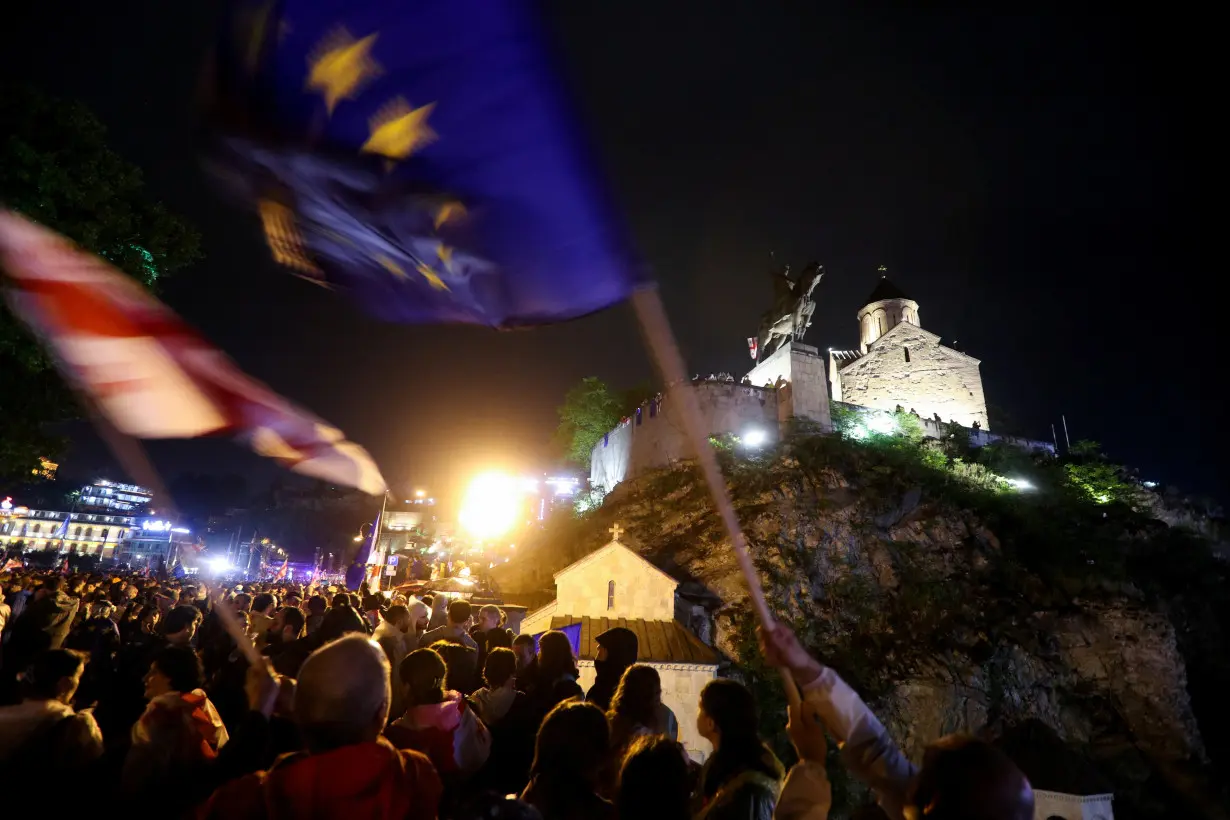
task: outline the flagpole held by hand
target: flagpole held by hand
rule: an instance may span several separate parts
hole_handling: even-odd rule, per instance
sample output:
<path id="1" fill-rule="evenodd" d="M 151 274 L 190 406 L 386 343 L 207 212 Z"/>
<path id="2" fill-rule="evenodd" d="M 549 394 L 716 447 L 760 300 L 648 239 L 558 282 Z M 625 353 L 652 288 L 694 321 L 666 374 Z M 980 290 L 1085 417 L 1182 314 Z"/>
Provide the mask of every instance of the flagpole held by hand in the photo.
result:
<path id="1" fill-rule="evenodd" d="M 753 609 L 762 625 L 767 628 L 773 626 L 774 621 L 753 563 L 726 484 L 704 428 L 698 402 L 687 377 L 683 359 L 656 286 L 646 286 L 634 291 L 631 300 L 650 352 L 664 380 L 669 398 L 678 407 L 691 448 L 696 454 L 703 478 L 709 487 L 731 542 L 735 556 L 748 588 Z M 797 708 L 801 701 L 798 689 L 788 669 L 780 668 L 788 704 Z"/>

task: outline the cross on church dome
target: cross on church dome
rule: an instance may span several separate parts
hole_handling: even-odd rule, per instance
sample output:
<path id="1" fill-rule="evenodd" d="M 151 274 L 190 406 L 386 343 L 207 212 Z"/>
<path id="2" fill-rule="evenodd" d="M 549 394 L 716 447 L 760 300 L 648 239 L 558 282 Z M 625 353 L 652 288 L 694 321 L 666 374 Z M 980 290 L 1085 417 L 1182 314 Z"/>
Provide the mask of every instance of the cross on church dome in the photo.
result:
<path id="1" fill-rule="evenodd" d="M 625 531 L 617 522 L 608 531 L 613 535 L 612 540 L 618 542 L 621 534 Z"/>

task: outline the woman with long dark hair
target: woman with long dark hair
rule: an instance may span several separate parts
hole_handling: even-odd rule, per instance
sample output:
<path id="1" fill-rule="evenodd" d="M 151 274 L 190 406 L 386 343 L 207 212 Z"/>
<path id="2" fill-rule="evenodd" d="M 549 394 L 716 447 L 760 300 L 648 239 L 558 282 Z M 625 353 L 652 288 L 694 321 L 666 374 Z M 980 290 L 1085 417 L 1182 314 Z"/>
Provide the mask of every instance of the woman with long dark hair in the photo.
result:
<path id="1" fill-rule="evenodd" d="M 658 672 L 648 665 L 634 664 L 626 669 L 620 680 L 607 715 L 611 733 L 611 743 L 614 754 L 613 763 L 616 769 L 621 765 L 628 748 L 637 737 L 662 733 L 662 729 L 657 726 L 657 714 L 661 699 L 661 684 Z"/>
<path id="2" fill-rule="evenodd" d="M 693 820 L 771 820 L 784 775 L 784 769 L 773 753 L 764 745 L 758 734 L 756 705 L 752 694 L 738 682 L 728 679 L 716 679 L 708 683 L 701 692 L 697 720 L 698 732 L 712 744 L 714 751 L 701 769 L 699 785 L 693 804 Z"/>
<path id="3" fill-rule="evenodd" d="M 538 732 L 530 781 L 520 798 L 539 810 L 545 820 L 615 820 L 615 808 L 598 794 L 601 776 L 609 757 L 609 733 L 606 718 L 596 705 L 575 701 L 567 701 L 558 705 L 547 715 Z"/>
<path id="4" fill-rule="evenodd" d="M 538 685 L 535 695 L 538 713 L 544 715 L 562 701 L 583 696 L 583 691 L 577 682 L 579 675 L 570 640 L 562 631 L 548 631 L 539 638 L 538 661 Z"/>

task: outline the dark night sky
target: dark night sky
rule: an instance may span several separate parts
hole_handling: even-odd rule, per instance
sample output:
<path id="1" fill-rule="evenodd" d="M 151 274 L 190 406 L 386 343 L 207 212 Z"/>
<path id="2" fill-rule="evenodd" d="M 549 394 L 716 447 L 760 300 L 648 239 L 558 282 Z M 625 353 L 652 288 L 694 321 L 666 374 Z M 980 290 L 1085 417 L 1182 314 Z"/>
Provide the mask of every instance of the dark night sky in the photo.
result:
<path id="1" fill-rule="evenodd" d="M 981 359 L 986 395 L 1024 433 L 1045 439 L 1063 411 L 1075 437 L 1100 439 L 1110 454 L 1158 480 L 1227 497 L 1228 483 L 1216 466 L 1224 438 L 1214 387 L 1222 372 L 1212 334 L 1219 310 L 1196 253 L 1194 207 L 1187 181 L 1197 172 L 1188 104 L 1201 53 L 1178 22 L 1071 11 L 998 13 L 887 3 L 876 9 L 813 3 L 561 2 L 550 5 L 578 92 L 645 256 L 657 273 L 692 371 L 743 373 L 749 365 L 745 344 L 771 294 L 765 274 L 769 251 L 799 267 L 814 259 L 828 266 L 809 342 L 822 348 L 856 345 L 856 311 L 885 263 L 896 283 L 919 301 L 922 324 Z M 110 127 L 115 148 L 145 169 L 151 190 L 202 230 L 207 260 L 169 283 L 164 298 L 255 375 L 311 408 L 369 448 L 395 485 L 412 479 L 445 494 L 480 466 L 542 467 L 557 405 L 568 385 L 591 373 L 627 386 L 649 376 L 629 310 L 621 307 L 568 325 L 504 334 L 478 329 L 375 325 L 338 298 L 284 274 L 269 262 L 254 218 L 228 209 L 205 184 L 193 152 L 195 84 L 212 25 L 211 5 L 201 0 L 47 1 L 24 5 L 5 36 L 4 71 L 86 101 Z M 240 469 L 273 473 L 229 442 L 156 443 L 152 450 L 163 471 Z M 69 467 L 105 463 L 99 445 L 84 434 Z"/>

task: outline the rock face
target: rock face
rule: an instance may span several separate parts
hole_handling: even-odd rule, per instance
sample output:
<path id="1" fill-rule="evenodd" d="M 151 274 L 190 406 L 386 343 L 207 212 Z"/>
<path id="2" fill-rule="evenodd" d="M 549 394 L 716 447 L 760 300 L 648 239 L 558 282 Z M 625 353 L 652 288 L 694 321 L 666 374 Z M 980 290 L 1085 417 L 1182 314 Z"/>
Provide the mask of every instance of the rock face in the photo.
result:
<path id="1" fill-rule="evenodd" d="M 909 469 L 868 459 L 831 440 L 810 450 L 753 464 L 726 463 L 739 512 L 770 602 L 808 645 L 865 695 L 908 755 L 917 762 L 925 745 L 950 731 L 996 734 L 1026 721 L 1039 720 L 1095 765 L 1116 790 L 1116 817 L 1220 816 L 1225 797 L 1213 774 L 1220 763 L 1207 754 L 1201 731 L 1226 734 L 1218 703 L 1206 699 L 1200 715 L 1193 707 L 1184 648 L 1164 596 L 1146 589 L 1104 556 L 1148 549 L 1141 532 L 1111 536 L 1107 516 L 1083 518 L 1069 510 L 1024 509 L 1018 514 L 1000 501 L 976 502 L 979 494 L 918 482 Z M 706 490 L 686 466 L 622 483 L 593 517 L 576 524 L 560 541 L 540 544 L 532 563 L 559 567 L 603 543 L 606 528 L 616 521 L 629 529 L 624 541 L 688 583 L 680 591 L 713 595 L 713 642 L 732 662 L 731 672 L 750 680 L 767 712 L 773 711 L 777 685 L 759 664 L 744 584 Z M 508 575 L 505 588 L 516 588 L 518 579 Z"/>

